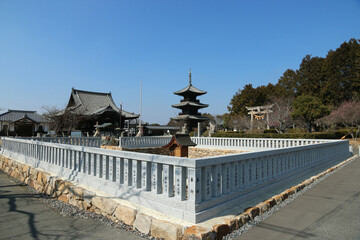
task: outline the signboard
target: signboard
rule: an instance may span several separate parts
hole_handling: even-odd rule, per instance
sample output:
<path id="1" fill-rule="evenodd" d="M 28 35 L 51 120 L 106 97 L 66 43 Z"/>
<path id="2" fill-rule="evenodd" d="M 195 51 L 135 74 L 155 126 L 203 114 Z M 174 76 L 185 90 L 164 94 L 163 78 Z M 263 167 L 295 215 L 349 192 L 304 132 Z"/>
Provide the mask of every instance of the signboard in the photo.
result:
<path id="1" fill-rule="evenodd" d="M 71 131 L 71 137 L 82 137 L 82 133 L 81 130 L 73 130 L 75 131 Z"/>

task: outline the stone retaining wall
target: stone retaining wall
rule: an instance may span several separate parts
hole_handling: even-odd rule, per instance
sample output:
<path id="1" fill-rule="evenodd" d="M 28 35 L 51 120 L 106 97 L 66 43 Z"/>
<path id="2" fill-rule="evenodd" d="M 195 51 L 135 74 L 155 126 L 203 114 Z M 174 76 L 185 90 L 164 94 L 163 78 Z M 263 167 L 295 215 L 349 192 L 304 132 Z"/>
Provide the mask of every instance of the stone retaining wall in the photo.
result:
<path id="1" fill-rule="evenodd" d="M 156 218 L 143 211 L 118 202 L 117 199 L 98 195 L 71 182 L 24 164 L 18 162 L 0 155 L 0 169 L 12 177 L 17 179 L 33 188 L 39 192 L 50 196 L 84 210 L 94 212 L 105 216 L 115 222 L 121 221 L 143 233 L 167 240 L 184 239 L 188 240 L 193 239 L 221 239 L 230 232 L 239 228 L 256 217 L 268 211 L 274 206 L 285 200 L 290 196 L 300 191 L 306 186 L 311 184 L 322 177 L 354 159 L 354 157 L 347 160 L 301 183 L 282 192 L 234 217 L 226 219 L 219 220 L 219 223 L 210 227 L 204 227 L 199 224 L 191 226 L 187 226 Z"/>
<path id="2" fill-rule="evenodd" d="M 155 237 L 172 240 L 177 239 L 182 239 L 186 226 L 181 225 L 155 218 L 139 210 L 117 202 L 117 200 L 110 197 L 100 196 L 69 181 L 66 181 L 58 177 L 24 164 L 18 162 L 0 155 L 0 169 L 12 177 L 17 179 L 35 189 L 37 192 L 45 194 L 84 210 L 94 212 L 105 216 L 115 222 L 121 221 L 128 225 L 132 226 L 139 231 L 146 234 L 149 234 Z"/>

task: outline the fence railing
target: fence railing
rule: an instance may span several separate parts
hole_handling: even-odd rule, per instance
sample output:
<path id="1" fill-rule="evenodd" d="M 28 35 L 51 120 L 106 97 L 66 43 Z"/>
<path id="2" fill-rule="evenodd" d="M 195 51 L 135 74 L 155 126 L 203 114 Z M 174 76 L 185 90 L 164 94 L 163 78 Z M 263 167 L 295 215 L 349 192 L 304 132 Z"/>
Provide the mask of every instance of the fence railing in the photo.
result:
<path id="1" fill-rule="evenodd" d="M 250 151 L 252 150 L 277 149 L 282 148 L 308 145 L 312 144 L 329 142 L 334 140 L 300 139 L 281 139 L 259 138 L 224 138 L 202 137 L 191 137 L 191 140 L 197 144 L 197 147 L 206 148 L 230 149 L 241 150 L 246 150 Z M 125 148 L 133 148 L 154 147 L 158 147 L 163 146 L 170 142 L 171 137 L 120 137 L 119 140 L 119 146 Z"/>
<path id="2" fill-rule="evenodd" d="M 312 144 L 329 142 L 334 140 L 299 139 L 280 139 L 258 138 L 227 138 L 191 137 L 192 141 L 196 143 L 197 147 L 206 148 L 247 150 L 249 151 L 254 150 L 275 149 L 289 147 L 308 145 Z M 125 148 L 134 148 L 157 147 L 164 146 L 170 142 L 171 137 L 166 136 L 162 137 L 119 137 L 119 146 Z M 100 147 L 101 139 L 96 137 L 19 137 L 19 139 L 27 139 L 45 142 L 49 142 L 92 147 Z"/>
<path id="3" fill-rule="evenodd" d="M 44 142 L 48 142 L 64 144 L 74 145 L 92 147 L 100 147 L 101 141 L 102 140 L 98 137 L 16 137 L 19 139 L 25 139 L 39 141 Z"/>
<path id="4" fill-rule="evenodd" d="M 278 149 L 281 148 L 300 146 L 329 142 L 333 141 L 335 140 L 311 139 L 284 139 L 262 138 L 226 138 L 204 137 L 191 137 L 192 141 L 196 143 L 197 147 L 212 148 L 228 149 L 251 150 Z"/>
<path id="5" fill-rule="evenodd" d="M 300 178 L 313 171 L 325 168 L 334 163 L 350 157 L 348 141 L 336 141 L 307 145 L 222 156 L 193 159 L 120 151 L 116 151 L 96 148 L 9 138 L 4 137 L 2 141 L 2 154 L 63 177 L 105 192 L 115 197 L 121 198 L 152 209 L 190 222 L 197 223 L 220 213 L 261 192 L 276 188 L 281 184 L 295 178 Z"/>
<path id="6" fill-rule="evenodd" d="M 119 147 L 128 148 L 137 148 L 154 147 L 158 147 L 167 145 L 170 141 L 172 137 L 164 136 L 161 136 L 157 137 L 120 137 L 119 140 Z"/>

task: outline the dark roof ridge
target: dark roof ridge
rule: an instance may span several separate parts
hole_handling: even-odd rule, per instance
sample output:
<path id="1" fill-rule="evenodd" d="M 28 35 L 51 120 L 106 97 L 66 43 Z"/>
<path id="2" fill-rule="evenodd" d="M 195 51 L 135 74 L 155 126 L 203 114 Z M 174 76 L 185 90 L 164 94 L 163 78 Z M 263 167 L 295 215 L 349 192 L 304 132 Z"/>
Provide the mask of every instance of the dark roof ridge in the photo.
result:
<path id="1" fill-rule="evenodd" d="M 111 97 L 111 92 L 107 93 L 101 92 L 97 92 L 82 90 L 72 88 L 74 89 L 72 89 L 75 93 L 75 91 L 78 92 L 89 93 L 93 94 L 106 95 L 110 95 Z"/>
<path id="2" fill-rule="evenodd" d="M 36 111 L 26 110 L 20 110 L 8 109 L 8 112 L 17 112 L 32 113 L 36 113 Z"/>
<path id="3" fill-rule="evenodd" d="M 182 95 L 186 93 L 187 92 L 191 92 L 197 95 L 202 95 L 208 93 L 205 91 L 201 90 L 197 88 L 191 84 L 188 84 L 186 87 L 178 91 L 174 92 L 174 94 L 178 95 Z"/>

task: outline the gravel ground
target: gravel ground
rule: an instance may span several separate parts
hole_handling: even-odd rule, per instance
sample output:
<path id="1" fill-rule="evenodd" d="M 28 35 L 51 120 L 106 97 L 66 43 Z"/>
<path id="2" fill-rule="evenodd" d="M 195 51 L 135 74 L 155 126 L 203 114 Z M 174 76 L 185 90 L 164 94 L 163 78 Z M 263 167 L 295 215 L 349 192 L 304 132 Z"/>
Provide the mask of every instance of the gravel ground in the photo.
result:
<path id="1" fill-rule="evenodd" d="M 284 201 L 279 204 L 276 205 L 268 211 L 262 215 L 256 217 L 251 221 L 244 225 L 240 228 L 230 233 L 222 238 L 225 240 L 229 240 L 234 239 L 238 237 L 242 234 L 248 231 L 267 218 L 294 200 L 299 196 L 306 192 L 313 187 L 313 186 L 322 181 L 336 172 L 348 164 L 352 162 L 353 161 L 348 162 L 332 172 L 328 173 L 318 180 L 309 185 L 304 188 L 299 192 L 290 196 Z"/>
<path id="2" fill-rule="evenodd" d="M 64 217 L 71 218 L 93 219 L 99 221 L 104 224 L 109 225 L 113 227 L 119 228 L 123 230 L 131 232 L 136 235 L 144 238 L 145 239 L 157 240 L 157 238 L 144 234 L 121 222 L 116 223 L 112 221 L 106 217 L 89 211 L 85 211 L 69 204 L 58 200 L 56 198 L 52 198 L 46 195 L 42 194 L 38 192 L 34 189 L 14 178 L 7 176 L 10 178 L 20 186 L 24 187 L 38 199 L 57 213 Z M 6 173 L 0 170 L 2 173 L 6 174 Z"/>

